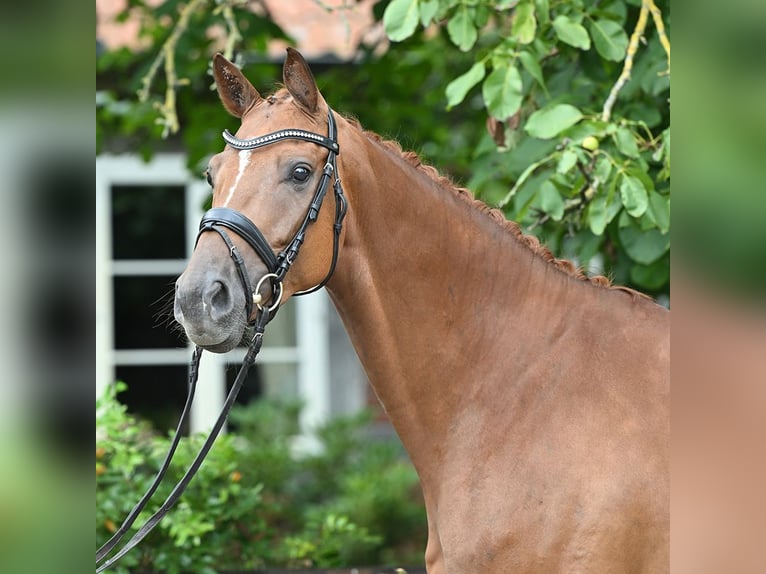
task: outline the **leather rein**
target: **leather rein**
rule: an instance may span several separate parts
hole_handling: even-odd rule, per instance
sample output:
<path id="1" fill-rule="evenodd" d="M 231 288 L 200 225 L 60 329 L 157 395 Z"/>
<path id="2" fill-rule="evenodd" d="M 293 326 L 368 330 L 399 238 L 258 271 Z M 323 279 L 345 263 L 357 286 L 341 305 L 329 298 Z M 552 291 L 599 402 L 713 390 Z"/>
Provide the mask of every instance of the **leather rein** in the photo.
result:
<path id="1" fill-rule="evenodd" d="M 140 542 L 159 523 L 181 496 L 203 462 L 224 424 L 241 387 L 261 348 L 266 325 L 276 314 L 280 307 L 283 290 L 282 282 L 297 256 L 304 241 L 309 225 L 317 220 L 319 212 L 331 181 L 335 196 L 335 213 L 332 260 L 326 277 L 316 286 L 294 294 L 302 295 L 314 292 L 323 287 L 333 275 L 337 262 L 342 224 L 348 207 L 337 171 L 336 157 L 340 152 L 337 140 L 337 128 L 331 108 L 328 113 L 328 136 L 297 129 L 285 129 L 247 140 L 238 139 L 227 130 L 223 131 L 223 138 L 229 146 L 241 150 L 252 150 L 288 139 L 309 141 L 328 149 L 328 155 L 315 192 L 305 217 L 292 239 L 284 250 L 276 255 L 258 227 L 242 213 L 226 207 L 211 208 L 202 217 L 196 242 L 204 232 L 215 231 L 228 247 L 244 290 L 248 325 L 253 328 L 253 335 L 243 362 L 213 428 L 186 472 L 160 507 L 112 557 L 106 558 L 122 540 L 161 483 L 179 443 L 181 434 L 189 415 L 196 388 L 202 349 L 195 345 L 190 367 L 187 398 L 171 444 L 156 476 L 149 488 L 108 541 L 97 550 L 96 557 L 97 574 L 112 566 Z M 239 235 L 255 251 L 266 266 L 268 272 L 257 282 L 254 290 L 246 269 L 244 260 L 227 233 L 227 229 Z M 261 287 L 267 280 L 271 288 L 270 305 L 266 307 L 259 292 Z M 253 305 L 257 311 L 253 319 Z"/>

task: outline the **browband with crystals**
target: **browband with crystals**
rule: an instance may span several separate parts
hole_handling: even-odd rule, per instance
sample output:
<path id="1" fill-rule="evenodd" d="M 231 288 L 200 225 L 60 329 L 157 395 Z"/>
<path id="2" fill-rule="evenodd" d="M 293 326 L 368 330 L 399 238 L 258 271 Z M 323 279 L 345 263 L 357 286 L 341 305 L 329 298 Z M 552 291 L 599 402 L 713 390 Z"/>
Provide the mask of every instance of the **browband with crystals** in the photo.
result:
<path id="1" fill-rule="evenodd" d="M 223 135 L 224 140 L 231 146 L 237 149 L 244 150 L 250 150 L 286 139 L 298 139 L 315 143 L 324 147 L 335 153 L 339 153 L 339 145 L 332 139 L 315 133 L 297 129 L 284 129 L 251 139 L 242 140 L 231 134 L 228 130 L 224 130 Z"/>

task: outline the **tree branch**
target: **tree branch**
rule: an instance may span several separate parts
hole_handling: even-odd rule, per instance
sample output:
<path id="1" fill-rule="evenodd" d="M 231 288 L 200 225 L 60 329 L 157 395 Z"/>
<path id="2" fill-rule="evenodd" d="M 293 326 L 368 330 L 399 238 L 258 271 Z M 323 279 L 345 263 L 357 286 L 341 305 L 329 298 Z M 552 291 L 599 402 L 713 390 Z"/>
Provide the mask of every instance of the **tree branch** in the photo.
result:
<path id="1" fill-rule="evenodd" d="M 633 65 L 633 60 L 638 48 L 639 42 L 644 33 L 648 18 L 649 11 L 647 1 L 643 0 L 637 23 L 631 36 L 629 42 L 626 52 L 623 69 L 617 81 L 612 88 L 602 110 L 602 120 L 606 122 L 610 120 L 612 109 L 616 101 L 618 94 L 630 78 Z"/>
<path id="2" fill-rule="evenodd" d="M 578 158 L 576 164 L 584 178 L 584 182 L 577 194 L 577 196 L 567 201 L 562 214 L 562 220 L 572 213 L 584 210 L 587 205 L 593 197 L 601 183 L 598 177 L 591 177 L 595 162 L 595 153 L 589 163 L 586 167 Z M 551 215 L 538 210 L 539 216 L 526 228 L 530 231 L 552 219 Z"/>
<path id="3" fill-rule="evenodd" d="M 222 14 L 227 26 L 227 36 L 224 51 L 224 56 L 230 60 L 233 58 L 234 48 L 237 42 L 243 39 L 238 27 L 231 4 L 227 4 L 223 6 Z"/>
<path id="4" fill-rule="evenodd" d="M 157 107 L 163 116 L 156 121 L 164 126 L 162 137 L 166 137 L 177 132 L 179 128 L 176 106 L 176 96 L 175 89 L 181 83 L 176 76 L 175 63 L 175 48 L 182 34 L 187 30 L 191 15 L 209 1 L 207 0 L 192 0 L 181 9 L 179 18 L 170 35 L 163 44 L 162 48 L 153 61 L 147 73 L 142 79 L 142 86 L 137 95 L 140 102 L 146 102 L 149 98 L 150 90 L 160 66 L 164 62 L 164 68 L 166 79 L 165 101 Z"/>
<path id="5" fill-rule="evenodd" d="M 670 43 L 665 30 L 664 23 L 662 19 L 662 15 L 654 0 L 644 0 L 644 2 L 648 7 L 653 19 L 658 35 L 659 40 L 666 53 L 668 60 L 668 73 L 670 73 Z"/>
<path id="6" fill-rule="evenodd" d="M 667 55 L 668 61 L 668 74 L 670 70 L 670 43 L 667 37 L 661 13 L 654 0 L 643 0 L 637 22 L 628 44 L 622 72 L 611 90 L 602 110 L 602 121 L 609 121 L 614 104 L 620 91 L 630 78 L 634 59 L 640 41 L 645 31 L 650 12 L 658 34 L 659 40 Z"/>

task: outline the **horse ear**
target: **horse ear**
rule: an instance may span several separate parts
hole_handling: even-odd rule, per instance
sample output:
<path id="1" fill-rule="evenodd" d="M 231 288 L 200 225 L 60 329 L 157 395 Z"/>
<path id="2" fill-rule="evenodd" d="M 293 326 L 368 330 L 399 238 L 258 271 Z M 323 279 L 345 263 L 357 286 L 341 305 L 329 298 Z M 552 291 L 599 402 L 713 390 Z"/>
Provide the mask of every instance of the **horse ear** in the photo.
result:
<path id="1" fill-rule="evenodd" d="M 297 103 L 307 111 L 312 114 L 317 111 L 320 95 L 312 73 L 307 63 L 302 55 L 295 49 L 287 47 L 287 56 L 283 68 L 283 80 L 287 89 Z"/>
<path id="2" fill-rule="evenodd" d="M 213 64 L 213 71 L 218 93 L 226 110 L 234 116 L 240 118 L 256 103 L 262 99 L 258 92 L 235 65 L 225 58 L 221 53 L 214 55 Z"/>

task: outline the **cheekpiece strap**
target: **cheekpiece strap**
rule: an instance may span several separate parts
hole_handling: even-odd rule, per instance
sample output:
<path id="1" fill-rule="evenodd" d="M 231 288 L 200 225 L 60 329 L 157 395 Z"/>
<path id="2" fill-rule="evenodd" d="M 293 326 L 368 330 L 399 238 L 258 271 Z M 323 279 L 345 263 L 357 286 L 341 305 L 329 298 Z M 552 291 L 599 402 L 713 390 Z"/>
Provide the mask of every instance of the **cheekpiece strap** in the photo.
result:
<path id="1" fill-rule="evenodd" d="M 320 145 L 337 154 L 339 153 L 339 148 L 338 143 L 331 138 L 323 136 L 319 134 L 298 129 L 284 129 L 251 139 L 240 139 L 233 135 L 228 130 L 224 130 L 223 137 L 227 144 L 237 149 L 244 150 L 250 150 L 265 146 L 286 139 L 297 139 L 311 142 Z"/>

